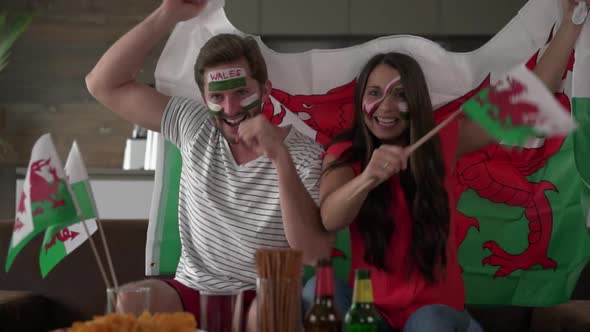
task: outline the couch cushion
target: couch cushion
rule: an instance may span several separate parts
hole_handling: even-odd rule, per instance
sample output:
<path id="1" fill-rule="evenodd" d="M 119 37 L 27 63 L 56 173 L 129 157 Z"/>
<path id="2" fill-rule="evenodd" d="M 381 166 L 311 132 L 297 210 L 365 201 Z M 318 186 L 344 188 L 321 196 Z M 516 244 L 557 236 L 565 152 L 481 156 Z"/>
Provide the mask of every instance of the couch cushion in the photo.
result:
<path id="1" fill-rule="evenodd" d="M 540 308 L 535 309 L 532 316 L 531 324 L 532 328 L 531 331 L 538 332 L 581 332 L 590 331 L 590 301 L 572 301 L 554 307 Z"/>
<path id="2" fill-rule="evenodd" d="M 532 308 L 528 307 L 506 306 L 496 306 L 492 307 L 486 306 L 467 306 L 467 309 L 471 316 L 480 323 L 484 331 L 489 332 L 518 332 L 529 331 Z"/>
<path id="3" fill-rule="evenodd" d="M 55 326 L 52 316 L 52 307 L 53 303 L 48 299 L 41 295 L 28 292 L 18 291 L 4 291 L 0 290 L 0 321 L 1 322 L 0 330 L 7 331 L 46 331 L 48 327 L 50 328 Z"/>
<path id="4" fill-rule="evenodd" d="M 85 243 L 69 255 L 61 262 L 45 278 L 41 278 L 38 266 L 42 236 L 38 236 L 25 246 L 16 258 L 9 272 L 0 271 L 0 290 L 26 291 L 42 295 L 61 306 L 56 316 L 62 320 L 61 326 L 69 326 L 73 320 L 88 319 L 97 314 L 103 314 L 106 307 L 106 299 L 105 286 L 89 243 Z M 144 278 L 145 248 L 147 220 L 104 220 L 102 224 L 107 238 L 118 279 L 120 284 Z M 12 230 L 12 224 L 0 222 L 0 243 L 9 243 Z M 98 232 L 93 236 L 99 252 L 103 252 L 102 245 Z M 5 255 L 0 255 L 0 267 L 5 265 Z"/>

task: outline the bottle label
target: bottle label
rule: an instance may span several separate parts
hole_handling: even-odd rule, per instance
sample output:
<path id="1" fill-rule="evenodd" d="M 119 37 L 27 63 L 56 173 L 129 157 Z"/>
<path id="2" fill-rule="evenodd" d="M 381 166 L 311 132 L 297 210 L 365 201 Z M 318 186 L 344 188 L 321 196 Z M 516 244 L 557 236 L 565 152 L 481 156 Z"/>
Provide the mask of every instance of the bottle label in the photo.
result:
<path id="1" fill-rule="evenodd" d="M 379 332 L 379 328 L 377 324 L 350 324 L 345 327 L 345 332 Z"/>
<path id="2" fill-rule="evenodd" d="M 317 273 L 316 285 L 317 289 L 316 292 L 316 296 L 334 296 L 334 282 L 333 277 L 334 279 L 333 273 L 331 268 L 328 267 L 318 268 Z"/>
<path id="3" fill-rule="evenodd" d="M 357 279 L 355 282 L 354 294 L 353 301 L 356 303 L 373 303 L 373 296 L 371 280 L 369 279 Z"/>

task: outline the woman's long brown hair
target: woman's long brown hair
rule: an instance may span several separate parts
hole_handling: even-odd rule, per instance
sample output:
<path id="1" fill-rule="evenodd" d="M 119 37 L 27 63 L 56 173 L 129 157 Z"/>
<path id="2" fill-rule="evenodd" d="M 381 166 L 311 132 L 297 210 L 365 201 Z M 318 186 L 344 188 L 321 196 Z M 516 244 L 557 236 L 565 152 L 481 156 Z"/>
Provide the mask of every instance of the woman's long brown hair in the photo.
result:
<path id="1" fill-rule="evenodd" d="M 407 260 L 406 268 L 414 264 L 428 281 L 435 282 L 443 273 L 446 262 L 446 247 L 448 239 L 450 218 L 448 194 L 444 186 L 445 169 L 439 139 L 436 137 L 431 139 L 412 154 L 409 160 L 409 167 L 398 175 L 412 216 L 412 238 L 410 247 L 411 259 Z M 357 81 L 355 92 L 355 122 L 352 128 L 338 135 L 329 145 L 345 141 L 352 141 L 352 146 L 337 160 L 326 169 L 324 173 L 339 167 L 360 162 L 362 171 L 366 167 L 374 151 L 381 143 L 365 126 L 362 102 L 369 74 L 380 64 L 386 64 L 398 70 L 404 90 L 410 116 L 410 125 L 402 137 L 403 145 L 408 145 L 417 140 L 434 127 L 433 110 L 424 75 L 418 63 L 412 57 L 399 53 L 388 53 L 375 55 L 364 67 Z M 387 270 L 388 245 L 391 240 L 395 223 L 390 213 L 391 195 L 391 180 L 388 180 L 370 192 L 359 213 L 358 220 L 358 227 L 365 244 L 365 261 L 382 270 Z"/>

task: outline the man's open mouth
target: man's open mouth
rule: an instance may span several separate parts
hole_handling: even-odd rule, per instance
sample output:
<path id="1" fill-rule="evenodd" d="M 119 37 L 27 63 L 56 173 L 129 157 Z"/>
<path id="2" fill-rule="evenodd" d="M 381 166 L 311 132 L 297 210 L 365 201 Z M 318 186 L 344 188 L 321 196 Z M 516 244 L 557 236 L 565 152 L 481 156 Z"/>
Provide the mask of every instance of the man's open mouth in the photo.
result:
<path id="1" fill-rule="evenodd" d="M 224 117 L 222 120 L 228 125 L 232 127 L 238 126 L 242 121 L 246 119 L 248 115 L 244 113 L 241 114 L 235 117 L 229 118 Z"/>

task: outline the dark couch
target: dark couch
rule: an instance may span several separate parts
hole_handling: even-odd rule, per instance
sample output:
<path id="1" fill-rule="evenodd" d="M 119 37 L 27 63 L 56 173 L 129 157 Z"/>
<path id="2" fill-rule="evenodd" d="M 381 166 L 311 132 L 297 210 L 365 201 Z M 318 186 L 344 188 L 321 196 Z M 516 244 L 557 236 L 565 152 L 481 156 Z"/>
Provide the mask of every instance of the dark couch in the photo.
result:
<path id="1" fill-rule="evenodd" d="M 42 235 L 38 236 L 30 242 L 16 258 L 9 272 L 4 272 L 5 259 L 12 230 L 12 222 L 0 221 L 0 331 L 46 331 L 50 329 L 68 326 L 75 320 L 86 319 L 104 312 L 106 300 L 105 285 L 89 244 L 85 243 L 56 266 L 45 279 L 40 278 L 38 249 L 41 247 Z M 145 251 L 147 220 L 134 220 L 114 221 L 108 220 L 102 222 L 111 253 L 119 284 L 144 278 Z M 100 238 L 96 232 L 93 237 L 99 251 L 103 252 Z M 16 293 L 7 291 L 26 291 L 19 298 Z M 12 301 L 4 300 L 12 296 Z"/>
<path id="2" fill-rule="evenodd" d="M 41 245 L 41 235 L 34 239 L 17 257 L 9 273 L 3 272 L 7 249 L 12 229 L 12 221 L 0 221 L 0 302 L 0 331 L 42 331 L 70 325 L 74 320 L 86 319 L 105 311 L 105 287 L 89 245 L 84 244 L 62 262 L 44 279 L 40 277 L 38 261 L 38 251 Z M 482 324 L 486 331 L 503 331 L 559 332 L 590 331 L 590 264 L 581 276 L 571 302 L 551 308 L 507 307 L 469 307 L 468 309 Z M 103 221 L 104 227 L 111 251 L 119 282 L 123 283 L 144 278 L 144 261 L 147 221 L 109 221 Z M 97 245 L 102 252 L 98 235 L 94 235 Z"/>

